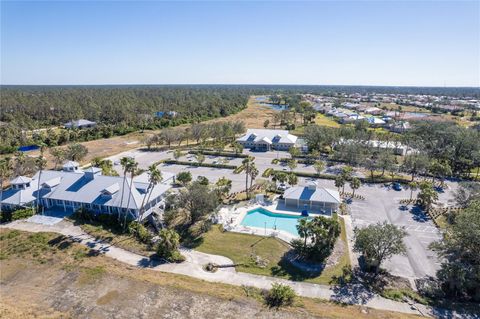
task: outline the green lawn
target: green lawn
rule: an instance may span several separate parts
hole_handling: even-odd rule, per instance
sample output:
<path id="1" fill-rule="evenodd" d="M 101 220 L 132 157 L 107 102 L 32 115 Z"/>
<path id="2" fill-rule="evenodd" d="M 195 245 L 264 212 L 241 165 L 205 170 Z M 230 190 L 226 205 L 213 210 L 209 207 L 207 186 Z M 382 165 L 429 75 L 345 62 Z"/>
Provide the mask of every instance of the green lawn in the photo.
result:
<path id="1" fill-rule="evenodd" d="M 325 269 L 319 274 L 307 274 L 294 267 L 286 261 L 282 259 L 283 255 L 290 249 L 289 245 L 282 241 L 271 237 L 265 237 L 229 232 L 222 232 L 218 226 L 214 226 L 209 232 L 204 235 L 202 243 L 195 249 L 202 252 L 207 253 L 225 256 L 233 260 L 237 264 L 242 264 L 236 267 L 237 272 L 238 271 L 262 275 L 278 277 L 286 279 L 312 282 L 322 284 L 329 284 L 335 276 L 341 276 L 343 267 L 350 265 L 348 250 L 339 258 L 339 262 L 334 266 Z M 256 265 L 252 257 L 256 255 L 259 256 L 264 260 L 268 260 L 266 267 L 262 268 Z M 339 219 L 342 230 L 340 238 L 346 244 L 346 237 L 343 219 Z"/>
<path id="2" fill-rule="evenodd" d="M 320 113 L 318 113 L 315 119 L 315 123 L 318 125 L 330 127 L 339 128 L 341 125 L 330 117 Z"/>

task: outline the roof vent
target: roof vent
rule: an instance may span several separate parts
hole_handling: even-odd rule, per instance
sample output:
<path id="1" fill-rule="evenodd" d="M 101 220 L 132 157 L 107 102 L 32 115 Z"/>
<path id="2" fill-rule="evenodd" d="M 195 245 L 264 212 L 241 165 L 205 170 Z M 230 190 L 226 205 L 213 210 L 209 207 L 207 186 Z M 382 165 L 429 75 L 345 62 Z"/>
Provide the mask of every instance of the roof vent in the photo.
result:
<path id="1" fill-rule="evenodd" d="M 102 171 L 100 168 L 96 167 L 91 167 L 85 170 L 84 169 L 84 174 L 85 178 L 89 179 L 90 180 L 94 179 L 97 176 L 101 175 Z"/>
<path id="2" fill-rule="evenodd" d="M 62 168 L 64 172 L 78 172 L 79 170 L 79 163 L 74 161 L 69 161 L 65 163 Z"/>

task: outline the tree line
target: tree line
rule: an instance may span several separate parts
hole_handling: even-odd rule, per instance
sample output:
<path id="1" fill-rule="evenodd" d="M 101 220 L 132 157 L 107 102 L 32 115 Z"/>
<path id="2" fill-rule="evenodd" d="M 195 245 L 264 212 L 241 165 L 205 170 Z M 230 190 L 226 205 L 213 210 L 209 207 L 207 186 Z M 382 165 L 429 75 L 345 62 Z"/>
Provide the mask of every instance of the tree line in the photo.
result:
<path id="1" fill-rule="evenodd" d="M 149 129 L 156 129 L 188 123 L 198 122 L 217 117 L 224 117 L 237 112 L 245 107 L 251 92 L 247 90 L 220 86 L 210 87 L 170 86 L 148 87 L 111 87 L 107 86 L 91 87 L 58 87 L 2 87 L 2 98 L 0 102 L 0 124 L 2 128 L 0 132 L 0 152 L 11 152 L 23 145 L 43 143 L 49 146 L 61 145 L 70 141 L 84 141 L 124 134 L 134 131 Z M 69 121 L 83 118 L 97 122 L 97 128 L 81 130 L 35 130 L 42 128 L 60 126 Z M 171 112 L 176 112 L 174 116 L 156 116 L 156 112 Z"/>
<path id="2" fill-rule="evenodd" d="M 403 134 L 369 130 L 361 125 L 350 127 L 332 128 L 315 125 L 305 127 L 304 137 L 311 152 L 326 155 L 331 160 L 344 162 L 352 166 L 360 166 L 369 170 L 373 180 L 375 172 L 381 172 L 382 176 L 387 173 L 394 175 L 398 172 L 404 172 L 412 175 L 412 180 L 419 175 L 427 175 L 443 179 L 450 176 L 469 177 L 475 168 L 477 176 L 480 163 L 480 131 L 464 127 L 448 122 L 419 122 L 414 124 L 414 128 Z M 402 159 L 395 154 L 394 148 L 404 149 L 405 153 Z M 386 145 L 390 145 L 390 149 L 383 147 L 378 143 L 371 141 L 378 141 Z"/>

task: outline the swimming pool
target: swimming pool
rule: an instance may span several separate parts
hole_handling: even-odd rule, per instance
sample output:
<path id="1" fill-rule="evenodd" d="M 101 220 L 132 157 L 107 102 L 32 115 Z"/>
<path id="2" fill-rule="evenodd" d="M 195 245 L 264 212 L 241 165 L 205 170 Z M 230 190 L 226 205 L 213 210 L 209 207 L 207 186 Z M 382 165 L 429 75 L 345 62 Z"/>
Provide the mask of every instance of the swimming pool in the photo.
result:
<path id="1" fill-rule="evenodd" d="M 304 216 L 296 215 L 291 215 L 275 213 L 269 211 L 261 207 L 259 207 L 247 212 L 240 225 L 254 227 L 264 229 L 264 228 L 281 230 L 289 233 L 295 236 L 299 236 L 296 228 L 299 219 L 304 218 L 309 218 Z"/>

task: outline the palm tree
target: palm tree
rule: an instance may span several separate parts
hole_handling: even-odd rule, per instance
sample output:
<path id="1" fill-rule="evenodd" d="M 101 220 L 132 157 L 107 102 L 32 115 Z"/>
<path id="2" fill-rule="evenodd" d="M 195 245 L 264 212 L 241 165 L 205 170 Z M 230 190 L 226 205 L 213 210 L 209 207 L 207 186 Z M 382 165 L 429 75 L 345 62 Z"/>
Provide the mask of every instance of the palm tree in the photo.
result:
<path id="1" fill-rule="evenodd" d="M 37 158 L 35 162 L 36 166 L 39 171 L 38 181 L 37 186 L 36 212 L 37 214 L 39 210 L 40 200 L 40 189 L 42 172 L 43 170 L 46 166 L 47 162 L 45 158 L 44 157 L 44 153 L 45 147 L 43 144 L 40 148 L 40 154 L 38 158 Z"/>
<path id="2" fill-rule="evenodd" d="M 304 247 L 306 247 L 307 243 L 307 239 L 310 232 L 309 221 L 308 222 L 307 218 L 301 218 L 298 222 L 297 226 L 297 230 L 300 236 L 304 238 Z"/>
<path id="3" fill-rule="evenodd" d="M 360 188 L 361 184 L 360 178 L 359 180 L 357 177 L 354 177 L 350 183 L 350 186 L 352 190 L 352 198 L 355 194 L 355 190 L 359 188 Z"/>
<path id="4" fill-rule="evenodd" d="M 412 200 L 413 196 L 413 191 L 417 190 L 418 188 L 418 183 L 414 181 L 413 181 L 408 184 L 410 188 L 411 191 L 410 196 L 410 201 Z"/>
<path id="5" fill-rule="evenodd" d="M 289 173 L 287 179 L 288 179 L 288 183 L 293 186 L 297 184 L 298 183 L 298 179 L 297 175 L 296 175 L 293 173 Z"/>
<path id="6" fill-rule="evenodd" d="M 120 163 L 123 169 L 123 184 L 121 197 L 119 213 L 118 214 L 118 221 L 120 222 L 122 207 L 123 203 L 125 186 L 127 175 L 128 169 L 130 164 L 129 163 L 134 160 L 130 157 L 122 157 L 120 161 Z"/>
<path id="7" fill-rule="evenodd" d="M 54 147 L 49 149 L 49 153 L 53 156 L 55 165 L 54 169 L 57 170 L 59 164 L 65 159 L 65 155 L 66 155 L 64 150 L 58 147 Z"/>
<path id="8" fill-rule="evenodd" d="M 147 189 L 148 197 L 144 195 L 140 209 L 138 218 L 138 222 L 140 222 L 143 216 L 144 211 L 145 199 L 147 198 L 146 204 L 150 202 L 150 198 L 154 187 L 163 180 L 162 174 L 160 170 L 153 164 L 151 165 L 150 165 L 148 169 L 149 173 L 149 184 Z"/>
<path id="9" fill-rule="evenodd" d="M 429 212 L 431 207 L 438 198 L 438 194 L 435 190 L 432 183 L 426 181 L 419 183 L 420 192 L 417 195 L 417 197 L 420 202 L 427 212 Z"/>
<path id="10" fill-rule="evenodd" d="M 321 172 L 324 170 L 325 166 L 324 162 L 320 161 L 315 161 L 314 166 L 314 168 L 318 176 L 320 176 Z"/>
<path id="11" fill-rule="evenodd" d="M 127 219 L 129 206 L 130 201 L 132 197 L 133 178 L 134 178 L 136 172 L 138 167 L 138 163 L 133 159 L 130 159 L 130 160 L 127 166 L 127 172 L 130 172 L 131 176 L 128 198 L 127 203 L 127 210 L 125 214 L 124 221 L 124 228 L 126 228 Z"/>
<path id="12" fill-rule="evenodd" d="M 335 185 L 338 189 L 340 192 L 340 188 L 342 188 L 342 192 L 343 194 L 344 190 L 345 181 L 342 175 L 338 175 L 335 179 Z"/>
<path id="13" fill-rule="evenodd" d="M 3 186 L 4 180 L 9 178 L 11 176 L 12 170 L 10 159 L 11 158 L 3 158 L 5 159 L 0 159 L 0 214 L 2 211 L 2 206 L 1 201 L 3 198 Z"/>
<path id="14" fill-rule="evenodd" d="M 17 175 L 15 176 L 22 175 L 24 170 L 26 161 L 26 157 L 24 153 L 20 151 L 17 151 L 15 155 L 15 170 L 14 174 Z"/>
<path id="15" fill-rule="evenodd" d="M 250 188 L 252 188 L 253 183 L 256 177 L 258 176 L 259 172 L 254 163 L 252 163 L 250 167 L 250 173 L 249 171 L 250 179 Z"/>
<path id="16" fill-rule="evenodd" d="M 248 185 L 248 179 L 250 172 L 250 165 L 252 164 L 252 160 L 249 156 L 242 161 L 242 163 L 245 169 L 245 178 L 246 176 L 245 185 L 246 196 L 247 200 L 249 198 Z"/>

